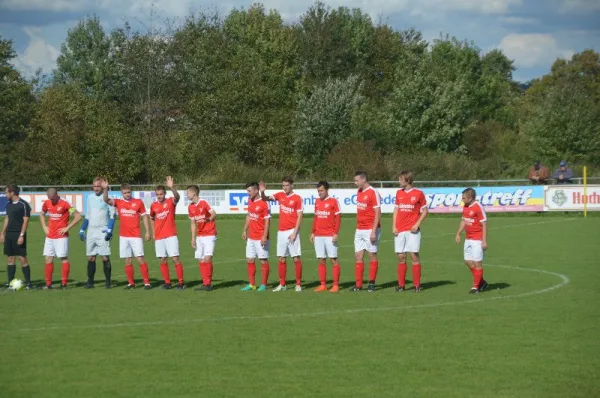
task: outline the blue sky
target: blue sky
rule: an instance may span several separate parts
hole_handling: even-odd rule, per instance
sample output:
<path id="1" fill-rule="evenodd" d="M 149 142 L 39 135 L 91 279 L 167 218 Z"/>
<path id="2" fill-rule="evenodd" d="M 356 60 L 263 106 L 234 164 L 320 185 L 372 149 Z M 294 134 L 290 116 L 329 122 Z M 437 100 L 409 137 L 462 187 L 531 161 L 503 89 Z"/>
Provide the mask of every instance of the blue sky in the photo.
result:
<path id="1" fill-rule="evenodd" d="M 375 21 L 383 21 L 400 30 L 414 26 L 428 41 L 438 37 L 441 33 L 472 41 L 485 52 L 495 48 L 501 48 L 508 57 L 514 60 L 517 68 L 513 78 L 522 82 L 546 74 L 556 58 L 568 58 L 574 53 L 590 48 L 600 52 L 600 0 L 360 0 L 327 0 L 327 4 L 332 7 L 344 6 L 360 8 L 371 15 Z M 235 7 L 248 7 L 253 1 L 233 0 L 95 0 L 0 0 L 0 33 L 2 37 L 12 39 L 19 55 L 14 64 L 27 75 L 39 68 L 49 73 L 52 69 L 68 30 L 80 19 L 88 15 L 98 14 L 107 29 L 120 25 L 127 19 L 136 23 L 148 23 L 152 8 L 159 18 L 182 18 L 192 10 L 217 10 L 223 14 Z M 314 0 L 263 0 L 264 7 L 278 9 L 286 20 L 293 21 L 312 4 Z"/>

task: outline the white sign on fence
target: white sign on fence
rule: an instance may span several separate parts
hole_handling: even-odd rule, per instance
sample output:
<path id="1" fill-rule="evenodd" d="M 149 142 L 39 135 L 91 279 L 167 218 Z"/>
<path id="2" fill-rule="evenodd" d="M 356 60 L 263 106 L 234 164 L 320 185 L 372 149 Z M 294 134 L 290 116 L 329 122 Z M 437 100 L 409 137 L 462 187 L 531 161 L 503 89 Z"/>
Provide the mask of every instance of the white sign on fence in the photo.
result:
<path id="1" fill-rule="evenodd" d="M 587 185 L 587 193 L 584 197 L 583 186 L 578 186 L 558 185 L 556 186 L 550 186 L 546 187 L 545 198 L 545 203 L 547 210 L 554 211 L 584 211 L 584 203 L 587 202 L 587 209 L 590 211 L 600 211 L 600 185 Z"/>

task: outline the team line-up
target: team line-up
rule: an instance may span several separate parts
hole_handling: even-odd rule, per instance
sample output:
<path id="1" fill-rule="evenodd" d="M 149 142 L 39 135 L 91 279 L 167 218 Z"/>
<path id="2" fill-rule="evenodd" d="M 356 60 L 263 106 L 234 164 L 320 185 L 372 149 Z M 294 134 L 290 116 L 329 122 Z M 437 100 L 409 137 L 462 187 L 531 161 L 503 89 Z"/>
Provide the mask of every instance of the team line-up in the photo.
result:
<path id="1" fill-rule="evenodd" d="M 93 289 L 97 256 L 102 258 L 106 289 L 111 287 L 110 243 L 117 213 L 120 219 L 119 236 L 119 257 L 125 260 L 126 290 L 135 288 L 133 259 L 138 263 L 145 289 L 150 289 L 149 268 L 144 256 L 144 240 L 154 239 L 156 255 L 160 260 L 160 269 L 164 282 L 163 289 L 172 289 L 168 259 L 172 259 L 177 277 L 177 289 L 184 290 L 184 268 L 181 262 L 174 210 L 181 197 L 168 176 L 165 185 L 156 186 L 156 201 L 152 203 L 148 213 L 142 200 L 133 198 L 130 184 L 121 184 L 122 199 L 109 198 L 109 181 L 98 176 L 93 182 L 93 192 L 87 198 L 87 210 L 78 236 L 86 245 L 88 281 L 84 287 Z M 303 291 L 300 232 L 303 216 L 303 200 L 293 190 L 293 178 L 283 177 L 282 192 L 267 196 L 265 183 L 246 183 L 249 201 L 242 237 L 246 242 L 248 284 L 241 291 L 266 291 L 269 277 L 270 217 L 269 201 L 277 201 L 281 207 L 277 237 L 277 251 L 279 284 L 273 292 L 286 291 L 287 257 L 293 258 L 295 273 L 295 291 Z M 393 216 L 394 249 L 398 259 L 398 293 L 406 290 L 407 258 L 409 254 L 412 265 L 412 280 L 415 292 L 421 292 L 420 229 L 428 214 L 425 193 L 413 187 L 414 173 L 405 170 L 400 175 Z M 356 171 L 354 181 L 358 189 L 355 238 L 355 285 L 350 291 L 362 291 L 366 253 L 368 260 L 368 292 L 375 292 L 378 269 L 378 247 L 380 239 L 381 196 L 369 183 L 366 171 Z M 338 235 L 341 224 L 341 208 L 337 199 L 329 196 L 329 185 L 327 181 L 317 183 L 318 198 L 315 202 L 314 218 L 310 238 L 316 253 L 320 283 L 315 292 L 338 292 L 341 269 L 338 257 Z M 43 203 L 40 220 L 46 235 L 43 252 L 45 259 L 45 289 L 51 289 L 55 256 L 62 262 L 61 288 L 66 288 L 69 276 L 68 231 L 78 224 L 83 216 L 60 197 L 55 187 L 47 190 L 48 199 Z M 483 208 L 476 200 L 476 192 L 469 187 L 461 194 L 464 204 L 461 221 L 455 238 L 457 244 L 461 242 L 461 233 L 465 232 L 464 261 L 474 278 L 470 293 L 475 294 L 488 287 L 483 277 L 483 255 L 487 245 L 487 218 Z M 195 290 L 212 291 L 213 257 L 217 239 L 216 214 L 207 201 L 200 198 L 198 186 L 192 185 L 187 187 L 192 248 L 199 263 L 202 285 Z M 8 259 L 8 283 L 15 278 L 17 257 L 20 262 L 27 288 L 32 289 L 27 253 L 27 228 L 31 211 L 30 205 L 19 197 L 19 186 L 9 184 L 5 189 L 8 200 L 0 241 L 4 243 L 4 252 Z M 328 290 L 326 259 L 332 263 L 333 284 Z M 261 283 L 256 282 L 256 258 L 260 263 Z M 144 225 L 145 234 L 142 239 L 140 220 Z M 167 188 L 172 192 L 172 197 L 166 198 Z"/>

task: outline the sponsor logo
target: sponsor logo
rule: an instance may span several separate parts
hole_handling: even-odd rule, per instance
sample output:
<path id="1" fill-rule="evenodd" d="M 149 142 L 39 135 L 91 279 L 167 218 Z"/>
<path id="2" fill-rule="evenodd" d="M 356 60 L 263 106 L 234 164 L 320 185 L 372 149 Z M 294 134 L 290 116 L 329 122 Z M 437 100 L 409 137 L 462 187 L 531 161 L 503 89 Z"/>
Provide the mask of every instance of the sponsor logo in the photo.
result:
<path id="1" fill-rule="evenodd" d="M 234 211 L 248 210 L 248 203 L 249 197 L 247 193 L 235 192 L 231 192 L 229 195 L 229 210 Z"/>
<path id="2" fill-rule="evenodd" d="M 562 206 L 568 201 L 568 197 L 567 196 L 563 190 L 559 190 L 555 192 L 555 193 L 552 197 L 552 202 L 558 206 Z"/>
<path id="3" fill-rule="evenodd" d="M 162 212 L 156 214 L 155 218 L 158 219 L 165 219 L 168 215 L 171 212 L 168 210 L 166 210 Z"/>

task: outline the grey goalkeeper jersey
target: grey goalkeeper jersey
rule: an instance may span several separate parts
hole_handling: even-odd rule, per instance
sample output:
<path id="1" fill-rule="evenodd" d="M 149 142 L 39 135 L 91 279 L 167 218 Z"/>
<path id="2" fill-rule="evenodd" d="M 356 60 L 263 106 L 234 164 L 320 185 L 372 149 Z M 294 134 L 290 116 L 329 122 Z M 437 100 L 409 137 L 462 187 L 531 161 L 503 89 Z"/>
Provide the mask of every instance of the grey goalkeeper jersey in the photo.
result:
<path id="1" fill-rule="evenodd" d="M 102 195 L 99 196 L 94 193 L 92 193 L 87 196 L 87 208 L 85 217 L 89 222 L 89 228 L 99 228 L 106 229 L 110 219 L 115 217 L 115 212 L 114 208 L 105 203 Z"/>

